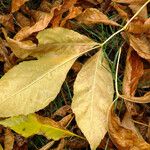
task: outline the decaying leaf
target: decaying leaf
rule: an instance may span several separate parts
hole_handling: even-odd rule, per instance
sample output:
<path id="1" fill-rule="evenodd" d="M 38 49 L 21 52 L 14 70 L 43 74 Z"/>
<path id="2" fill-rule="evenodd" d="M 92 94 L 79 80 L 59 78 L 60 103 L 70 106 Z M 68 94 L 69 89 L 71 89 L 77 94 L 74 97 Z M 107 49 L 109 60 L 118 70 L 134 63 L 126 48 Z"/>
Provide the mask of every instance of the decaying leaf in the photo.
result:
<path id="1" fill-rule="evenodd" d="M 131 96 L 123 95 L 119 95 L 119 97 L 129 101 L 131 102 L 138 103 L 149 103 L 150 101 L 150 92 L 147 92 L 144 96 L 138 97 Z"/>
<path id="2" fill-rule="evenodd" d="M 15 40 L 20 41 L 26 38 L 31 35 L 31 34 L 42 30 L 46 28 L 51 20 L 53 16 L 54 12 L 54 9 L 52 9 L 51 13 L 40 12 L 36 12 L 36 11 L 34 12 L 40 14 L 37 16 L 39 16 L 38 20 L 34 25 L 30 27 L 31 26 L 27 26 L 23 28 L 16 34 L 14 38 Z"/>
<path id="3" fill-rule="evenodd" d="M 74 87 L 74 95 L 72 104 L 72 108 L 75 115 L 76 120 L 79 127 L 87 139 L 90 144 L 91 148 L 92 149 L 96 149 L 102 139 L 107 131 L 107 112 L 110 105 L 113 99 L 114 90 L 113 87 L 113 81 L 110 69 L 108 64 L 104 56 L 102 51 L 100 51 L 97 53 L 86 62 L 83 66 L 77 77 Z"/>
<path id="4" fill-rule="evenodd" d="M 126 114 L 127 119 L 126 117 L 123 122 L 124 123 L 121 123 L 119 118 L 114 112 L 114 110 L 112 106 L 110 112 L 109 110 L 108 121 L 108 131 L 111 138 L 111 139 L 118 149 L 119 150 L 148 150 L 150 149 L 150 145 L 144 141 L 144 139 L 138 133 L 135 127 L 133 122 L 131 120 L 130 115 Z"/>
<path id="5" fill-rule="evenodd" d="M 126 60 L 126 65 L 124 74 L 123 85 L 123 94 L 130 97 L 131 96 L 133 97 L 135 95 L 135 91 L 136 91 L 139 80 L 143 74 L 143 61 L 142 63 L 141 59 L 134 50 L 130 47 L 128 50 L 128 52 Z M 136 111 L 135 104 L 131 102 L 127 101 L 125 101 L 126 106 L 128 110 L 132 115 L 136 115 L 137 113 Z"/>
<path id="6" fill-rule="evenodd" d="M 5 133 L 4 146 L 5 150 L 12 150 L 13 149 L 14 141 L 14 136 L 12 132 L 10 131 L 12 130 L 6 129 L 5 128 Z"/>
<path id="7" fill-rule="evenodd" d="M 30 114 L 26 116 L 19 116 L 13 117 L 3 120 L 0 121 L 0 124 L 13 130 L 19 134 L 27 138 L 35 134 L 43 135 L 47 137 L 48 139 L 59 140 L 61 138 L 69 136 L 77 136 L 77 135 L 71 132 L 60 126 L 60 124 L 56 122 L 49 118 L 43 117 L 36 114 Z"/>
<path id="8" fill-rule="evenodd" d="M 8 15 L 0 15 L 0 23 L 7 29 L 13 32 L 14 30 L 13 16 L 10 14 Z"/>
<path id="9" fill-rule="evenodd" d="M 72 19 L 76 17 L 80 14 L 82 13 L 82 8 L 80 7 L 73 7 L 69 9 L 69 14 L 61 21 L 60 26 L 62 27 L 66 24 L 67 20 Z"/>
<path id="10" fill-rule="evenodd" d="M 32 25 L 31 24 L 31 23 L 30 19 L 26 17 L 26 16 L 19 12 L 17 12 L 16 15 L 16 20 L 18 25 L 22 28 L 28 26 Z"/>
<path id="11" fill-rule="evenodd" d="M 150 42 L 147 38 L 146 36 L 137 36 L 129 34 L 128 36 L 129 38 L 130 46 L 133 47 L 133 48 L 139 55 L 140 56 L 145 59 L 148 59 L 149 61 L 150 57 Z"/>
<path id="12" fill-rule="evenodd" d="M 87 8 L 83 13 L 79 15 L 76 19 L 79 23 L 83 23 L 87 25 L 90 25 L 99 23 L 103 23 L 107 25 L 111 25 L 118 26 L 119 24 L 111 20 L 105 15 L 97 9 L 93 8 Z"/>
<path id="13" fill-rule="evenodd" d="M 12 8 L 11 12 L 14 13 L 12 12 L 18 11 L 23 4 L 29 0 L 12 0 Z"/>
<path id="14" fill-rule="evenodd" d="M 60 6 L 59 8 L 55 10 L 54 16 L 51 22 L 53 28 L 54 27 L 58 27 L 61 21 L 63 13 L 67 12 L 67 11 L 73 7 L 74 7 L 74 4 L 78 1 L 76 0 L 64 0 L 62 6 L 61 4 L 61 8 Z"/>
<path id="15" fill-rule="evenodd" d="M 13 116 L 21 114 L 29 114 L 44 108 L 53 100 L 54 100 L 60 90 L 61 86 L 62 85 L 69 70 L 74 62 L 77 58 L 88 50 L 92 48 L 96 43 L 91 40 L 85 36 L 79 34 L 73 31 L 61 28 L 56 28 L 54 29 L 48 29 L 43 31 L 38 34 L 37 38 L 39 39 L 39 43 L 43 46 L 44 51 L 34 54 L 40 59 L 36 60 L 26 61 L 19 64 L 14 67 L 5 74 L 0 80 L 0 117 L 6 117 Z M 43 53 L 46 48 L 47 52 Z"/>
<path id="16" fill-rule="evenodd" d="M 134 50 L 130 47 L 128 50 L 128 52 L 126 60 L 126 66 L 124 74 L 123 85 L 123 94 L 130 96 L 134 96 L 135 92 L 136 91 L 139 80 L 142 76 L 144 72 L 143 67 L 143 63 L 141 59 Z"/>
<path id="17" fill-rule="evenodd" d="M 141 79 L 140 79 L 138 87 L 141 88 L 150 88 L 150 69 L 146 69 L 145 68 L 144 73 Z"/>

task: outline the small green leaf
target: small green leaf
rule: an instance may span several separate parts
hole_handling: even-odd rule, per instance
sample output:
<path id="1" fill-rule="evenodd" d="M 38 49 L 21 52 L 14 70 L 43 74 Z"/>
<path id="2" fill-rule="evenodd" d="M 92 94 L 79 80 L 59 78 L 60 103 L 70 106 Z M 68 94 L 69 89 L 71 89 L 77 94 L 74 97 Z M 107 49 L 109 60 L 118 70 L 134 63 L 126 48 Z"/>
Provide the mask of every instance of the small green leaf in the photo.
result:
<path id="1" fill-rule="evenodd" d="M 44 135 L 45 136 L 49 139 L 58 140 L 61 138 L 70 136 L 74 136 L 81 137 L 67 130 L 60 126 L 60 124 L 47 117 L 42 117 L 36 114 L 30 114 L 26 116 L 21 115 L 19 116 L 13 117 L 0 121 L 0 124 L 6 127 L 8 127 L 10 128 L 19 134 L 20 134 L 26 138 L 30 137 L 31 136 L 36 134 L 40 135 Z"/>

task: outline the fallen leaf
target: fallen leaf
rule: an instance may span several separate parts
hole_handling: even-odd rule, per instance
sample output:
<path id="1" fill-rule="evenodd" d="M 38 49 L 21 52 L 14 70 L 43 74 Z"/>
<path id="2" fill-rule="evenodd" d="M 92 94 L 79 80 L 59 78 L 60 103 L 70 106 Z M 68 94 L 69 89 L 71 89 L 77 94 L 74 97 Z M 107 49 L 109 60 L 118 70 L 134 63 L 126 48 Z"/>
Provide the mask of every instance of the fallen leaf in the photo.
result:
<path id="1" fill-rule="evenodd" d="M 147 2 L 147 0 L 113 0 L 114 2 L 121 3 L 129 4 L 129 7 L 132 11 L 134 15 L 143 5 L 143 4 Z M 147 7 L 146 5 L 139 13 L 137 16 L 141 18 L 145 18 L 145 20 L 148 16 Z"/>
<path id="2" fill-rule="evenodd" d="M 139 83 L 138 87 L 141 88 L 150 88 L 150 69 L 145 69 L 144 72 L 143 76 L 141 77 Z"/>
<path id="3" fill-rule="evenodd" d="M 4 146 L 5 150 L 12 150 L 13 149 L 14 141 L 14 136 L 12 132 L 10 131 L 12 130 L 6 129 L 5 128 L 5 133 Z"/>
<path id="4" fill-rule="evenodd" d="M 118 26 L 119 24 L 111 20 L 105 15 L 97 9 L 93 8 L 87 8 L 83 13 L 79 15 L 76 19 L 79 23 L 83 23 L 87 25 L 90 25 L 99 23 L 103 23 L 107 25 L 111 25 Z"/>
<path id="5" fill-rule="evenodd" d="M 78 33 L 67 29 L 59 28 L 49 29 L 40 32 L 37 37 L 41 46 L 42 44 L 43 51 L 35 54 L 38 60 L 25 61 L 15 66 L 4 75 L 0 80 L 0 117 L 6 117 L 18 115 L 23 114 L 27 114 L 35 112 L 47 106 L 50 102 L 54 100 L 58 93 L 64 81 L 69 70 L 73 64 L 76 59 L 81 55 L 91 49 L 97 44 L 85 36 L 81 35 Z M 47 52 L 43 52 L 46 48 Z"/>
<path id="6" fill-rule="evenodd" d="M 128 50 L 128 52 L 126 60 L 126 65 L 124 74 L 123 85 L 123 94 L 128 95 L 133 96 L 135 95 L 135 91 L 136 91 L 139 80 L 142 76 L 144 72 L 143 65 L 143 63 L 141 59 L 134 50 L 130 47 Z"/>
<path id="7" fill-rule="evenodd" d="M 26 116 L 17 116 L 6 119 L 0 121 L 0 124 L 13 130 L 24 137 L 27 138 L 33 135 L 37 134 L 46 136 L 48 139 L 59 140 L 61 138 L 63 138 L 69 136 L 75 136 L 80 137 L 75 134 L 71 132 L 60 126 L 60 124 L 47 117 L 43 117 L 36 114 L 30 114 Z"/>
<path id="8" fill-rule="evenodd" d="M 131 96 L 123 95 L 119 95 L 120 98 L 127 100 L 131 102 L 138 103 L 149 103 L 150 101 L 150 92 L 147 92 L 144 96 L 138 97 Z"/>
<path id="9" fill-rule="evenodd" d="M 11 7 L 12 7 L 11 12 L 14 13 L 14 12 L 19 10 L 22 5 L 26 2 L 30 0 L 12 0 Z"/>
<path id="10" fill-rule="evenodd" d="M 13 17 L 10 13 L 9 15 L 0 15 L 0 23 L 7 29 L 13 32 L 14 32 L 14 28 Z"/>
<path id="11" fill-rule="evenodd" d="M 126 10 L 122 9 L 125 7 L 122 7 L 122 5 L 116 3 L 112 3 L 112 5 L 117 11 L 120 17 L 127 21 L 129 18 L 128 13 L 124 11 Z"/>
<path id="12" fill-rule="evenodd" d="M 131 33 L 132 35 L 132 33 L 137 34 L 141 34 L 146 32 L 146 28 L 144 28 L 144 20 L 136 19 L 134 19 L 129 25 L 127 29 L 127 31 Z"/>
<path id="13" fill-rule="evenodd" d="M 66 24 L 67 20 L 68 20 L 72 19 L 76 17 L 80 14 L 82 13 L 82 8 L 80 7 L 73 7 L 69 9 L 69 14 L 61 21 L 60 26 L 61 27 L 62 27 Z"/>
<path id="14" fill-rule="evenodd" d="M 36 13 L 38 13 L 38 20 L 34 25 L 30 27 L 31 26 L 27 26 L 23 28 L 15 35 L 14 40 L 20 41 L 26 38 L 31 35 L 31 34 L 42 30 L 46 28 L 50 22 L 54 14 L 54 9 L 51 9 L 53 10 L 49 13 L 41 12 L 37 11 L 39 12 L 33 11 Z"/>
<path id="15" fill-rule="evenodd" d="M 104 57 L 102 50 L 90 58 L 83 66 L 80 72 L 78 73 L 77 78 L 74 85 L 74 95 L 72 105 L 72 109 L 75 115 L 76 120 L 79 127 L 87 139 L 90 144 L 91 148 L 92 149 L 96 149 L 100 142 L 103 138 L 107 131 L 107 112 L 110 105 L 113 99 L 114 90 L 113 87 L 113 81 L 110 69 L 108 63 Z"/>
<path id="16" fill-rule="evenodd" d="M 55 10 L 54 16 L 51 22 L 53 28 L 54 27 L 58 27 L 60 24 L 62 17 L 63 13 L 65 13 L 66 12 L 74 6 L 75 3 L 76 5 L 77 0 L 64 0 L 62 6 L 61 4 L 61 8 L 60 6 L 59 8 Z"/>
<path id="17" fill-rule="evenodd" d="M 144 29 L 148 32 L 150 33 L 150 18 L 146 19 L 146 21 L 144 23 Z"/>
<path id="18" fill-rule="evenodd" d="M 129 34 L 128 35 L 131 48 L 132 46 L 133 48 L 138 54 L 140 56 L 145 59 L 149 60 L 150 58 L 150 43 L 148 39 L 147 40 L 146 36 L 140 35 L 142 36 L 137 36 Z"/>
<path id="19" fill-rule="evenodd" d="M 144 139 L 137 132 L 133 122 L 131 120 L 130 115 L 126 114 L 127 115 L 123 122 L 124 123 L 121 123 L 119 118 L 114 112 L 114 107 L 112 106 L 109 112 L 108 119 L 108 131 L 111 139 L 117 148 L 119 150 L 148 150 L 150 149 L 150 145 L 144 141 Z"/>
<path id="20" fill-rule="evenodd" d="M 16 21 L 18 25 L 22 28 L 28 26 L 32 25 L 31 24 L 30 19 L 26 17 L 26 16 L 19 12 L 17 12 L 16 15 Z"/>
<path id="21" fill-rule="evenodd" d="M 130 97 L 131 96 L 133 97 L 135 95 L 135 91 L 136 91 L 139 80 L 143 74 L 144 70 L 143 72 L 143 63 L 141 59 L 134 50 L 130 47 L 128 50 L 126 61 L 126 65 L 124 74 L 123 83 L 123 88 L 122 90 L 123 94 Z M 137 113 L 136 109 L 135 104 L 129 101 L 125 101 L 126 106 L 131 115 L 136 115 Z"/>

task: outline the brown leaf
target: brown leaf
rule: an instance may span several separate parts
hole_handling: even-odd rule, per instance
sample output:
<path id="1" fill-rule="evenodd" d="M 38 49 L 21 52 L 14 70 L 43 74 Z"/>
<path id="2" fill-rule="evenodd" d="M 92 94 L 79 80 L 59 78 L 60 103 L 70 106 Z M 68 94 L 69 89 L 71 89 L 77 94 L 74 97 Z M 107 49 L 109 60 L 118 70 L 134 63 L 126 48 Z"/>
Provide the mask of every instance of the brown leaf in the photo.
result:
<path id="1" fill-rule="evenodd" d="M 5 132 L 5 137 L 4 144 L 5 150 L 12 150 L 13 149 L 14 141 L 14 136 L 10 129 L 6 129 Z"/>
<path id="2" fill-rule="evenodd" d="M 23 28 L 15 35 L 14 39 L 18 41 L 20 41 L 26 38 L 31 35 L 31 34 L 42 30 L 46 28 L 51 20 L 53 16 L 54 12 L 54 9 L 56 8 L 52 9 L 51 13 L 47 13 L 39 11 L 32 11 L 32 15 L 34 14 L 37 21 L 34 25 L 30 27 L 31 26 L 27 26 Z"/>
<path id="3" fill-rule="evenodd" d="M 126 20 L 130 19 L 129 18 L 127 11 L 126 13 L 123 6 L 119 4 L 115 3 L 112 4 L 113 6 L 117 11 L 120 17 Z"/>
<path id="4" fill-rule="evenodd" d="M 144 20 L 137 18 L 139 19 L 134 19 L 129 25 L 127 31 L 131 33 L 137 34 L 141 34 L 146 32 L 146 28 L 144 26 Z"/>
<path id="5" fill-rule="evenodd" d="M 60 26 L 62 27 L 66 24 L 67 20 L 68 20 L 72 19 L 76 17 L 80 14 L 82 13 L 82 8 L 80 7 L 73 7 L 69 9 L 69 14 L 61 21 Z"/>
<path id="6" fill-rule="evenodd" d="M 134 50 L 130 47 L 128 51 L 127 57 L 126 60 L 126 66 L 124 75 L 123 84 L 123 94 L 130 96 L 134 96 L 135 92 L 136 91 L 139 80 L 143 74 L 144 70 L 143 72 L 143 61 L 142 63 L 141 59 Z"/>
<path id="7" fill-rule="evenodd" d="M 131 48 L 132 46 L 133 48 L 138 54 L 140 56 L 145 59 L 149 60 L 150 58 L 150 43 L 149 39 L 145 38 L 147 37 L 143 35 L 141 36 L 137 36 L 129 34 L 128 35 Z"/>
<path id="8" fill-rule="evenodd" d="M 59 121 L 59 123 L 62 127 L 66 127 L 71 120 L 73 119 L 73 115 L 71 114 L 68 115 L 64 117 L 64 118 Z"/>
<path id="9" fill-rule="evenodd" d="M 144 27 L 146 31 L 150 33 L 150 18 L 148 18 L 144 23 Z"/>
<path id="10" fill-rule="evenodd" d="M 147 0 L 113 0 L 114 2 L 121 3 L 129 4 L 130 9 L 131 9 L 134 14 L 138 11 Z M 145 6 L 138 15 L 138 17 L 143 18 L 147 18 L 148 16 L 147 10 L 147 6 Z"/>
<path id="11" fill-rule="evenodd" d="M 17 12 L 16 17 L 17 24 L 22 28 L 28 26 L 30 26 L 30 24 L 31 26 L 30 19 L 26 17 L 26 16 L 19 12 Z"/>
<path id="12" fill-rule="evenodd" d="M 123 83 L 123 94 L 127 96 L 134 96 L 138 83 L 138 82 L 140 78 L 143 74 L 143 64 L 140 58 L 134 50 L 130 47 L 128 51 L 127 57 L 126 60 L 126 64 L 124 76 Z M 136 115 L 137 114 L 135 106 L 135 104 L 128 101 L 125 101 L 126 106 L 128 110 L 132 115 Z"/>
<path id="13" fill-rule="evenodd" d="M 138 87 L 143 88 L 150 88 L 150 69 L 146 69 L 145 68 L 144 73 L 141 79 L 140 79 Z"/>
<path id="14" fill-rule="evenodd" d="M 76 5 L 77 0 L 64 0 L 63 4 L 60 6 L 62 7 L 60 7 L 56 10 L 55 11 L 54 16 L 51 22 L 53 28 L 54 27 L 58 27 L 61 21 L 63 13 L 65 13 L 66 12 L 74 6 L 75 3 Z"/>
<path id="15" fill-rule="evenodd" d="M 98 23 L 103 23 L 107 25 L 111 25 L 118 26 L 119 24 L 111 20 L 109 20 L 109 18 L 97 9 L 93 8 L 87 8 L 83 13 L 79 15 L 76 19 L 79 23 L 83 23 L 87 25 L 97 24 Z"/>
<path id="16" fill-rule="evenodd" d="M 10 15 L 0 15 L 0 22 L 4 27 L 10 31 L 14 32 L 14 26 L 13 19 L 13 15 L 9 14 Z"/>
<path id="17" fill-rule="evenodd" d="M 63 106 L 57 110 L 56 110 L 52 116 L 53 119 L 55 116 L 59 116 L 63 117 L 66 116 L 67 113 L 71 113 L 72 112 L 71 109 L 70 105 L 67 105 Z"/>
<path id="18" fill-rule="evenodd" d="M 114 111 L 113 107 L 111 107 L 108 118 L 108 131 L 111 139 L 118 149 L 119 150 L 148 150 L 150 149 L 150 145 L 144 141 L 144 139 L 140 136 L 136 130 L 134 125 L 133 122 L 132 122 L 129 114 L 126 114 L 125 118 L 123 122 L 124 123 L 121 123 L 119 118 L 114 112 Z"/>
<path id="19" fill-rule="evenodd" d="M 30 0 L 12 0 L 12 7 L 11 12 L 14 13 L 14 12 L 19 10 L 22 5 L 26 2 Z"/>
<path id="20" fill-rule="evenodd" d="M 140 3 L 142 4 L 133 4 L 129 5 L 130 8 L 134 14 L 141 8 L 144 3 Z M 146 18 L 144 19 L 148 18 L 147 6 L 145 6 L 138 15 L 139 18 Z"/>

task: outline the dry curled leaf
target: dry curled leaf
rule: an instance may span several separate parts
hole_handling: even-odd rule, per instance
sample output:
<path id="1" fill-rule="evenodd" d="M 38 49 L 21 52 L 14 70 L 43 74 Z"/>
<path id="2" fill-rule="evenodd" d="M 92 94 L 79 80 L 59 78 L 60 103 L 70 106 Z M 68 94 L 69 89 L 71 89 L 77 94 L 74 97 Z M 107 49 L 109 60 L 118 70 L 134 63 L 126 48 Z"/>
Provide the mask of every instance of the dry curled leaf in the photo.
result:
<path id="1" fill-rule="evenodd" d="M 13 149 L 14 141 L 14 136 L 10 129 L 5 129 L 5 133 L 4 146 L 5 150 L 12 150 Z"/>
<path id="2" fill-rule="evenodd" d="M 14 13 L 14 12 L 19 10 L 22 5 L 26 2 L 30 0 L 12 0 L 11 8 L 12 6 L 11 12 Z"/>
<path id="3" fill-rule="evenodd" d="M 83 23 L 87 25 L 90 25 L 99 23 L 103 23 L 107 25 L 111 25 L 118 26 L 119 24 L 111 20 L 105 15 L 97 9 L 93 8 L 87 8 L 83 13 L 79 15 L 76 19 L 79 23 Z"/>
<path id="4" fill-rule="evenodd" d="M 100 142 L 103 138 L 107 131 L 107 112 L 110 105 L 113 99 L 114 90 L 113 87 L 113 81 L 112 77 L 107 60 L 105 59 L 102 51 L 100 51 L 97 53 L 88 60 L 83 66 L 80 72 L 78 73 L 77 78 L 74 85 L 74 95 L 72 105 L 72 109 L 75 115 L 76 120 L 79 127 L 87 139 L 90 144 L 91 148 L 92 149 L 96 149 Z"/>
<path id="5" fill-rule="evenodd" d="M 80 14 L 82 13 L 82 8 L 80 7 L 73 7 L 69 9 L 69 14 L 61 21 L 60 26 L 62 27 L 66 24 L 67 20 L 68 20 L 72 19 L 76 17 Z"/>
<path id="6" fill-rule="evenodd" d="M 135 92 L 136 91 L 139 80 L 143 74 L 143 61 L 142 63 L 141 59 L 134 50 L 130 47 L 128 50 L 128 52 L 126 60 L 126 65 L 124 74 L 123 85 L 123 90 L 122 90 L 124 95 L 129 96 L 134 96 Z M 125 101 L 126 106 L 128 110 L 132 115 L 136 115 L 137 114 L 135 106 L 135 104 L 131 102 L 127 101 Z"/>
<path id="7" fill-rule="evenodd" d="M 73 7 L 74 7 L 74 4 L 76 4 L 77 0 L 64 0 L 62 5 L 59 7 L 57 7 L 59 8 L 55 10 L 54 16 L 51 22 L 53 28 L 54 27 L 58 27 L 59 26 L 62 19 L 62 17 L 63 13 L 67 12 L 69 10 Z"/>
<path id="8" fill-rule="evenodd" d="M 13 17 L 14 16 L 10 14 L 8 15 L 0 15 L 0 22 L 4 27 L 10 31 L 12 31 L 13 33 L 14 29 Z"/>
<path id="9" fill-rule="evenodd" d="M 34 13 L 38 13 L 38 18 L 36 18 L 37 21 L 33 26 L 29 27 L 31 26 L 27 26 L 23 28 L 15 35 L 14 40 L 20 41 L 26 38 L 31 35 L 31 34 L 42 30 L 46 28 L 50 22 L 52 18 L 54 13 L 54 9 L 51 9 L 53 10 L 49 13 L 47 13 L 39 11 L 37 12 L 38 11 L 34 11 Z"/>
<path id="10" fill-rule="evenodd" d="M 141 88 L 150 88 L 150 69 L 146 69 L 145 68 L 144 73 L 141 79 L 140 79 L 138 87 Z"/>
<path id="11" fill-rule="evenodd" d="M 149 60 L 150 58 L 150 43 L 149 39 L 145 36 L 143 35 L 139 36 L 128 34 L 129 42 L 130 42 L 130 46 L 134 48 L 133 49 L 138 53 L 138 55 L 145 59 Z"/>
<path id="12" fill-rule="evenodd" d="M 108 131 L 111 139 L 115 145 L 118 149 L 119 150 L 148 150 L 150 149 L 150 145 L 144 141 L 144 139 L 138 133 L 135 128 L 134 123 L 132 122 L 129 114 L 126 114 L 127 119 L 126 117 L 123 122 L 124 123 L 121 123 L 119 118 L 114 112 L 114 107 L 111 107 L 110 112 L 109 110 L 108 121 Z"/>

